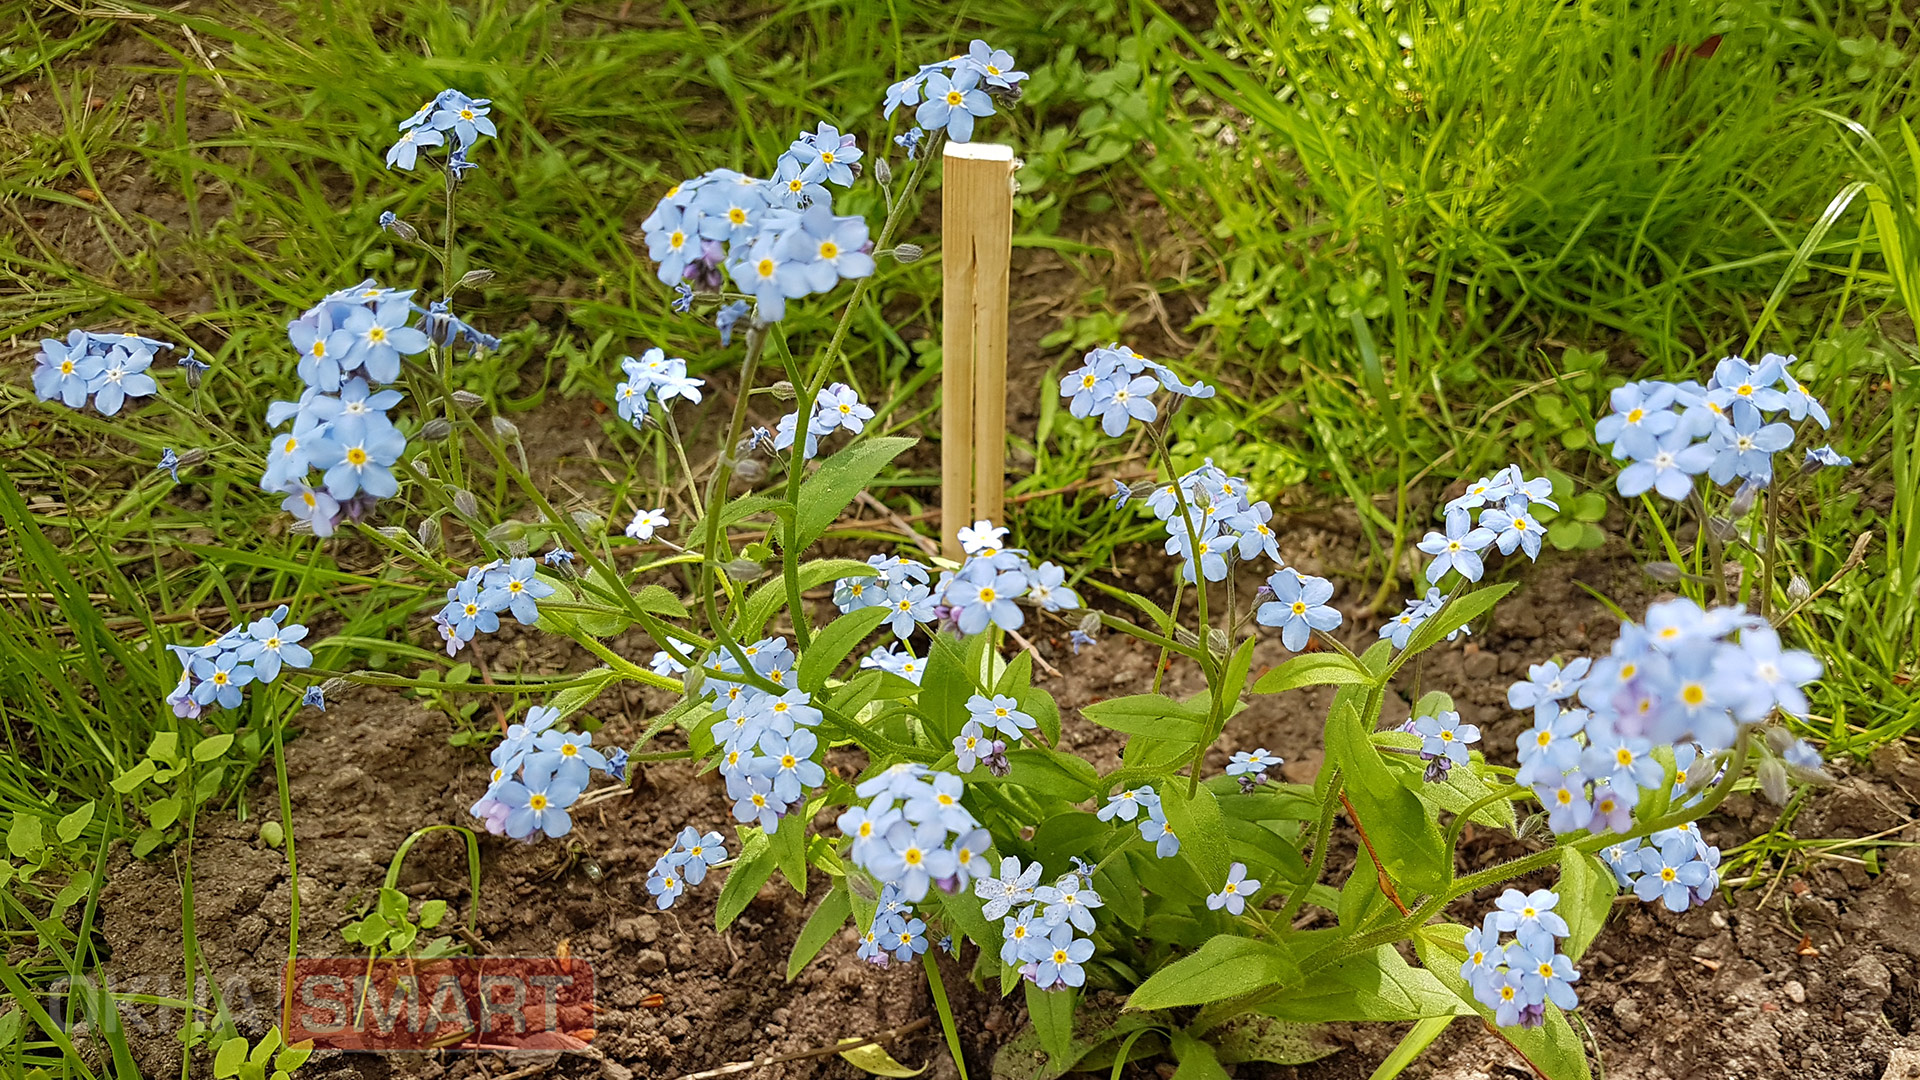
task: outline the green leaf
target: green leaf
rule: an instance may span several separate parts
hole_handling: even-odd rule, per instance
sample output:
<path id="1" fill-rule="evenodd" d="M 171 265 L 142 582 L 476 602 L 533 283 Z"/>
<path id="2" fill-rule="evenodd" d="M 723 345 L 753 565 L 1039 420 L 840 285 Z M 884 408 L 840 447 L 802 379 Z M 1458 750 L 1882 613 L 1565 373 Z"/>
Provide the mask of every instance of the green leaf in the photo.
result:
<path id="1" fill-rule="evenodd" d="M 1073 1048 L 1074 1008 L 1078 995 L 1070 989 L 1058 991 L 1040 990 L 1036 984 L 1028 983 L 1025 987 L 1025 997 L 1030 1019 L 1043 1047 L 1055 1063 L 1070 1065 L 1067 1059 Z"/>
<path id="2" fill-rule="evenodd" d="M 115 777 L 111 782 L 111 787 L 120 794 L 129 794 L 153 777 L 157 770 L 156 761 L 151 758 L 144 758 L 132 768 Z"/>
<path id="3" fill-rule="evenodd" d="M 1103 790 L 1098 773 L 1091 764 L 1075 755 L 1061 753 L 1037 746 L 1011 749 L 1006 754 L 1010 768 L 1006 776 L 998 777 L 977 771 L 968 781 L 977 784 L 1003 784 L 1024 789 L 1031 793 L 1053 796 L 1072 802 L 1081 802 L 1097 796 Z"/>
<path id="4" fill-rule="evenodd" d="M 825 533 L 860 492 L 867 489 L 883 469 L 918 440 L 902 437 L 875 437 L 857 441 L 821 462 L 819 468 L 801 484 L 796 506 L 798 546 L 803 550 Z"/>
<path id="5" fill-rule="evenodd" d="M 1559 1008 L 1548 1002 L 1543 1026 L 1536 1028 L 1507 1027 L 1496 1030 L 1537 1072 L 1551 1080 L 1592 1080 L 1584 1046 Z M 1475 1001 L 1469 983 L 1457 973 L 1467 952 L 1461 942 L 1467 928 L 1457 924 L 1438 924 L 1420 928 L 1414 939 L 1415 950 L 1427 971 L 1455 994 L 1464 1008 L 1478 1014 L 1491 1028 L 1495 1015 Z"/>
<path id="6" fill-rule="evenodd" d="M 1249 637 L 1229 658 L 1221 685 L 1221 689 L 1227 702 L 1234 702 L 1238 700 L 1242 692 L 1247 689 L 1256 638 Z"/>
<path id="7" fill-rule="evenodd" d="M 1170 1032 L 1170 1049 L 1179 1064 L 1173 1075 L 1173 1080 L 1229 1080 L 1228 1075 L 1220 1064 L 1214 1049 L 1210 1044 L 1194 1037 L 1182 1029 Z"/>
<path id="8" fill-rule="evenodd" d="M 1577 962 L 1600 932 L 1610 912 L 1618 884 L 1611 870 L 1596 856 L 1567 847 L 1562 850 L 1561 869 L 1558 887 L 1562 900 L 1557 910 L 1569 926 L 1569 934 L 1562 948 L 1570 960 Z"/>
<path id="9" fill-rule="evenodd" d="M 647 613 L 670 618 L 687 618 L 691 615 L 686 607 L 674 593 L 659 584 L 648 584 L 633 594 L 636 606 Z"/>
<path id="10" fill-rule="evenodd" d="M 1194 743 L 1205 737 L 1206 709 L 1181 703 L 1161 694 L 1141 694 L 1106 700 L 1084 706 L 1081 711 L 1084 718 L 1098 725 L 1118 732 L 1164 740 Z"/>
<path id="11" fill-rule="evenodd" d="M 90 822 L 95 813 L 95 802 L 89 801 L 70 813 L 62 817 L 56 826 L 56 834 L 62 843 L 71 843 L 78 837 Z"/>
<path id="12" fill-rule="evenodd" d="M 1058 705 L 1050 692 L 1038 687 L 1029 686 L 1021 689 L 1014 695 L 1019 704 L 1021 710 L 1034 718 L 1038 728 L 1049 744 L 1058 745 L 1061 737 L 1061 720 Z M 1030 656 L 1023 651 L 1022 657 Z"/>
<path id="13" fill-rule="evenodd" d="M 738 829 L 741 839 L 740 855 L 721 888 L 716 907 L 715 926 L 717 932 L 724 932 L 753 899 L 772 874 L 776 861 L 769 838 L 758 828 Z"/>
<path id="14" fill-rule="evenodd" d="M 783 576 L 774 575 L 751 591 L 744 603 L 738 606 L 732 632 L 739 641 L 748 641 L 758 638 L 773 615 L 787 601 Z M 804 591 L 841 577 L 872 577 L 876 575 L 874 568 L 859 560 L 841 558 L 814 560 L 801 564 L 798 571 L 799 588 Z"/>
<path id="15" fill-rule="evenodd" d="M 1269 670 L 1254 683 L 1253 692 L 1257 694 L 1274 694 L 1316 685 L 1364 685 L 1374 682 L 1373 676 L 1346 657 L 1336 653 L 1309 653 L 1294 657 Z"/>
<path id="16" fill-rule="evenodd" d="M 1474 590 L 1455 598 L 1421 624 L 1394 662 L 1395 668 L 1444 639 L 1449 634 L 1491 610 L 1498 601 L 1518 586 L 1516 582 L 1506 582 Z"/>
<path id="17" fill-rule="evenodd" d="M 449 906 L 445 900 L 435 899 L 422 902 L 418 921 L 418 925 L 425 929 L 434 929 L 444 918 Z"/>
<path id="18" fill-rule="evenodd" d="M 223 733 L 203 740 L 195 744 L 192 751 L 193 761 L 202 763 L 212 761 L 224 755 L 235 739 L 233 734 Z"/>
<path id="19" fill-rule="evenodd" d="M 895 1078 L 908 1078 L 918 1076 L 927 1070 L 927 1064 L 915 1069 L 906 1067 L 893 1058 L 883 1046 L 875 1042 L 840 1052 L 839 1056 L 871 1075 Z M 858 1039 L 847 1039 L 842 1042 L 859 1041 Z"/>
<path id="20" fill-rule="evenodd" d="M 1180 853 L 1195 870 L 1203 884 L 1212 890 L 1225 882 L 1229 867 L 1224 823 L 1219 804 L 1213 792 L 1203 784 L 1194 789 L 1190 799 L 1187 780 L 1175 775 L 1159 788 L 1167 823 L 1180 841 Z"/>
<path id="21" fill-rule="evenodd" d="M 547 706 L 559 711 L 558 719 L 565 719 L 592 702 L 610 686 L 618 680 L 618 676 L 608 668 L 602 667 L 581 673 L 578 678 L 591 681 L 562 690 L 547 700 Z"/>
<path id="22" fill-rule="evenodd" d="M 834 620 L 815 635 L 811 645 L 798 662 L 798 686 L 810 694 L 822 687 L 834 671 L 861 642 L 892 614 L 892 610 L 884 605 L 857 609 Z"/>
<path id="23" fill-rule="evenodd" d="M 1324 1058 L 1338 1052 L 1340 1046 L 1329 1039 L 1326 1030 L 1319 1025 L 1291 1023 L 1255 1013 L 1237 1017 L 1209 1033 L 1209 1040 L 1214 1044 L 1218 1059 L 1224 1063 L 1234 1064 L 1257 1061 L 1286 1065 L 1304 1064 Z"/>
<path id="24" fill-rule="evenodd" d="M 409 901 L 405 894 L 396 889 L 383 886 L 380 891 L 377 904 L 377 911 L 389 924 L 397 926 L 407 922 Z"/>
<path id="25" fill-rule="evenodd" d="M 1391 879 L 1429 894 L 1444 891 L 1450 880 L 1451 854 L 1424 803 L 1396 780 L 1392 769 L 1383 761 L 1351 701 L 1336 703 L 1327 721 L 1324 740 L 1328 761 L 1342 769 L 1348 798 Z"/>
<path id="26" fill-rule="evenodd" d="M 916 712 L 927 722 L 930 735 L 942 746 L 950 745 L 970 717 L 965 704 L 979 690 L 968 663 L 963 646 L 948 635 L 935 635 L 928 653 L 920 691 L 916 699 Z"/>
<path id="27" fill-rule="evenodd" d="M 777 867 L 799 894 L 805 896 L 807 875 L 806 846 L 806 827 L 811 815 L 800 813 L 792 813 L 785 816 L 780 822 L 771 844 Z"/>
<path id="28" fill-rule="evenodd" d="M 1564 518 L 1547 525 L 1546 536 L 1549 543 L 1557 550 L 1565 551 L 1578 549 L 1585 534 L 1586 524 L 1570 518 Z"/>
<path id="29" fill-rule="evenodd" d="M 157 762 L 176 766 L 181 761 L 178 747 L 179 739 L 178 732 L 165 731 L 156 734 L 149 744 L 147 755 Z"/>
<path id="30" fill-rule="evenodd" d="M 13 816 L 7 839 L 7 848 L 14 857 L 24 859 L 32 858 L 44 849 L 42 820 L 35 814 L 22 810 L 16 810 Z"/>
<path id="31" fill-rule="evenodd" d="M 807 920 L 795 942 L 787 963 L 786 978 L 790 983 L 847 922 L 852 912 L 851 898 L 845 878 L 836 880 L 833 886 Z"/>
<path id="32" fill-rule="evenodd" d="M 237 1036 L 223 1042 L 216 1052 L 213 1067 L 213 1075 L 217 1078 L 229 1078 L 236 1076 L 241 1063 L 245 1061 L 248 1047 L 246 1038 Z"/>
<path id="33" fill-rule="evenodd" d="M 1291 953 L 1278 946 L 1256 939 L 1222 935 L 1211 938 L 1197 951 L 1165 966 L 1148 978 L 1127 998 L 1127 1011 L 1143 1011 L 1206 1004 L 1272 987 L 1299 984 L 1301 977 L 1299 966 Z"/>
<path id="34" fill-rule="evenodd" d="M 1432 1044 L 1453 1020 L 1453 1016 L 1437 1016 L 1422 1019 L 1416 1022 L 1393 1051 L 1370 1075 L 1369 1080 L 1392 1080 L 1407 1069 L 1428 1046 Z"/>
<path id="35" fill-rule="evenodd" d="M 1353 955 L 1315 972 L 1297 991 L 1289 992 L 1259 1010 L 1265 1014 L 1297 1022 L 1407 1021 L 1433 1016 L 1463 1014 L 1464 1008 L 1452 992 L 1427 970 L 1411 967 L 1392 945 L 1383 945 L 1371 951 Z"/>
<path id="36" fill-rule="evenodd" d="M 182 803 L 180 798 L 175 795 L 154 800 L 146 809 L 150 822 L 154 828 L 162 830 L 169 828 L 179 819 L 182 811 Z"/>

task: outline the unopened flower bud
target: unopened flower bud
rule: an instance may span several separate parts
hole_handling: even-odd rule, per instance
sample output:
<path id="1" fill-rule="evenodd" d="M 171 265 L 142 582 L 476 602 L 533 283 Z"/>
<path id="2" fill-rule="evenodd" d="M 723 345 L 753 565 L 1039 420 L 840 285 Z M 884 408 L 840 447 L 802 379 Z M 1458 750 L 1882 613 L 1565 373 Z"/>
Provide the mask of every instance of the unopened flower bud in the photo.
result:
<path id="1" fill-rule="evenodd" d="M 1663 561 L 1657 561 L 1646 564 L 1643 568 L 1648 575 L 1658 581 L 1665 583 L 1674 583 L 1681 580 L 1683 572 L 1679 566 L 1671 562 Z"/>
<path id="2" fill-rule="evenodd" d="M 207 454 L 203 448 L 193 448 L 179 455 L 178 462 L 180 468 L 198 464 L 206 460 Z"/>
<path id="3" fill-rule="evenodd" d="M 1189 647 L 1197 647 L 1200 642 L 1199 636 L 1193 631 L 1183 627 L 1175 627 L 1175 639 L 1179 644 Z"/>
<path id="4" fill-rule="evenodd" d="M 1779 806 L 1785 805 L 1791 793 L 1785 765 L 1777 758 L 1767 757 L 1761 761 L 1756 770 L 1756 776 L 1760 790 L 1767 800 Z"/>
<path id="5" fill-rule="evenodd" d="M 437 518 L 425 518 L 417 525 L 415 535 L 420 545 L 425 548 L 431 549 L 439 546 L 442 538 L 442 530 Z"/>
<path id="6" fill-rule="evenodd" d="M 1809 582 L 1802 576 L 1795 574 L 1790 579 L 1786 591 L 1789 601 L 1796 605 L 1804 603 L 1811 598 L 1811 591 Z"/>
<path id="7" fill-rule="evenodd" d="M 909 243 L 903 243 L 896 246 L 893 250 L 893 255 L 896 262 L 903 264 L 909 264 L 917 261 L 924 256 L 924 248 L 920 245 Z"/>
<path id="8" fill-rule="evenodd" d="M 478 287 L 492 281 L 496 276 L 496 271 L 482 268 L 469 271 L 461 277 L 457 283 L 456 288 Z"/>
<path id="9" fill-rule="evenodd" d="M 784 401 L 791 401 L 797 398 L 797 390 L 791 382 L 786 380 L 782 380 L 773 384 L 771 391 L 776 399 Z"/>
<path id="10" fill-rule="evenodd" d="M 391 233 L 404 242 L 414 242 L 418 240 L 418 233 L 416 229 L 404 220 L 400 219 L 391 211 L 383 211 L 379 218 L 379 225 L 383 230 Z"/>
<path id="11" fill-rule="evenodd" d="M 1754 506 L 1760 487 L 1749 479 L 1741 484 L 1728 508 L 1728 516 L 1736 520 L 1746 516 Z"/>
<path id="12" fill-rule="evenodd" d="M 508 443 L 518 442 L 520 438 L 520 432 L 516 425 L 502 416 L 496 415 L 491 418 L 492 427 L 496 435 Z"/>
<path id="13" fill-rule="evenodd" d="M 1708 517 L 1707 526 L 1712 535 L 1717 539 L 1723 542 L 1731 540 L 1735 535 L 1736 530 L 1733 522 L 1727 518 L 1716 515 Z"/>
<path id="14" fill-rule="evenodd" d="M 688 700 L 696 700 L 701 697 L 706 679 L 704 667 L 696 665 L 690 668 L 681 676 L 685 695 Z"/>
<path id="15" fill-rule="evenodd" d="M 734 475 L 741 481 L 749 485 L 756 485 L 765 480 L 768 474 L 767 466 L 759 460 L 754 458 L 746 458 L 737 462 L 734 467 Z"/>
<path id="16" fill-rule="evenodd" d="M 313 536 L 313 528 L 310 520 L 300 519 L 292 522 L 289 528 L 289 534 L 296 536 Z"/>
<path id="17" fill-rule="evenodd" d="M 892 177 L 891 167 L 885 159 L 881 158 L 875 162 L 874 173 L 876 180 L 883 186 L 890 184 Z"/>
<path id="18" fill-rule="evenodd" d="M 575 526 L 583 535 L 594 536 L 604 531 L 605 521 L 603 517 L 591 511 L 583 510 L 575 510 L 569 515 Z"/>
<path id="19" fill-rule="evenodd" d="M 454 403 L 464 408 L 475 408 L 484 404 L 485 399 L 480 395 L 464 390 L 456 390 L 451 395 Z"/>
<path id="20" fill-rule="evenodd" d="M 423 479 L 429 478 L 430 474 L 429 467 L 424 457 L 416 457 L 410 460 L 409 465 L 417 475 Z"/>
<path id="21" fill-rule="evenodd" d="M 465 489 L 454 489 L 451 501 L 456 511 L 465 517 L 474 518 L 479 515 L 479 508 L 476 497 L 472 492 Z"/>
<path id="22" fill-rule="evenodd" d="M 730 579 L 743 583 L 749 583 L 758 580 L 767 573 L 761 563 L 747 559 L 736 559 L 723 564 L 723 569 Z"/>
<path id="23" fill-rule="evenodd" d="M 1544 832 L 1547 827 L 1547 814 L 1543 812 L 1536 812 L 1521 821 L 1516 831 L 1516 838 L 1524 840 L 1531 836 Z"/>
<path id="24" fill-rule="evenodd" d="M 398 541 L 407 539 L 409 534 L 403 529 L 392 526 L 384 526 L 376 529 L 381 536 L 389 540 Z"/>
<path id="25" fill-rule="evenodd" d="M 486 538 L 490 543 L 499 544 L 507 544 L 516 540 L 524 542 L 526 526 L 518 521 L 508 520 L 495 525 L 487 531 Z"/>
<path id="26" fill-rule="evenodd" d="M 436 417 L 427 421 L 422 427 L 417 437 L 425 442 L 434 443 L 446 440 L 452 434 L 452 424 L 443 417 Z"/>
<path id="27" fill-rule="evenodd" d="M 1776 754 L 1783 754 L 1796 743 L 1796 737 L 1784 727 L 1777 724 L 1769 724 L 1762 729 L 1765 740 L 1769 748 Z"/>
<path id="28" fill-rule="evenodd" d="M 1230 649 L 1230 638 L 1224 630 L 1217 628 L 1210 628 L 1208 632 L 1208 642 L 1210 651 L 1217 657 L 1225 657 Z"/>
<path id="29" fill-rule="evenodd" d="M 1200 485 L 1196 485 L 1188 494 L 1188 503 L 1196 509 L 1204 509 L 1212 505 L 1213 500 L 1211 495 L 1205 487 Z"/>
<path id="30" fill-rule="evenodd" d="M 1101 629 L 1102 623 L 1100 616 L 1097 612 L 1090 611 L 1081 617 L 1078 629 L 1085 634 L 1091 635 Z"/>
<path id="31" fill-rule="evenodd" d="M 345 693 L 353 686 L 347 679 L 340 677 L 333 677 L 326 680 L 321 686 L 322 693 L 330 699 Z"/>
<path id="32" fill-rule="evenodd" d="M 505 545 L 511 558 L 518 559 L 528 557 L 530 547 L 525 537 L 521 535 L 509 539 Z"/>

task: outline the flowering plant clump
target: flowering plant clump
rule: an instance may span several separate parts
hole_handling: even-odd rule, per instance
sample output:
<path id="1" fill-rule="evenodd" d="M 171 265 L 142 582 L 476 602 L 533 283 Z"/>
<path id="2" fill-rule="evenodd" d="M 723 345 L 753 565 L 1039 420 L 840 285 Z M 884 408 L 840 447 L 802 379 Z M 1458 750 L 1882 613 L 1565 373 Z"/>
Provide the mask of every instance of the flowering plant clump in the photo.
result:
<path id="1" fill-rule="evenodd" d="M 592 782 L 659 760 L 691 760 L 716 773 L 733 820 L 687 821 L 645 882 L 662 911 L 716 877 L 715 927 L 730 925 L 776 872 L 800 889 L 814 873 L 831 882 L 787 964 L 793 975 L 850 924 L 870 964 L 921 963 L 958 1056 L 939 952 L 978 982 L 1023 992 L 1035 1034 L 1055 1072 L 1165 1048 L 1185 1062 L 1216 1063 L 1220 1048 L 1301 1045 L 1289 1025 L 1481 1016 L 1555 1080 L 1588 1076 L 1584 1049 L 1563 1014 L 1577 1005 L 1578 964 L 1622 889 L 1674 912 L 1706 902 L 1718 885 L 1718 852 L 1695 827 L 1755 767 L 1766 791 L 1821 777 L 1819 753 L 1787 731 L 1821 665 L 1729 597 L 1666 599 L 1625 623 L 1606 657 L 1543 660 L 1508 695 L 1535 719 L 1509 759 L 1438 690 L 1421 696 L 1404 726 L 1381 725 L 1407 663 L 1469 631 L 1516 583 L 1489 582 L 1491 553 L 1537 559 L 1553 485 L 1509 465 L 1441 507 L 1415 595 L 1362 654 L 1348 647 L 1335 582 L 1289 564 L 1271 503 L 1213 461 L 1179 471 L 1167 444 L 1172 417 L 1217 393 L 1120 343 L 1093 349 L 1057 386 L 1070 416 L 1149 449 L 1155 478 L 1114 484 L 1107 513 L 1152 516 L 1177 585 L 1167 605 L 1025 550 L 995 521 L 947 522 L 962 556 L 934 559 L 911 536 L 864 559 L 810 555 L 828 528 L 913 441 L 879 434 L 839 352 L 880 259 L 918 256 L 893 240 L 940 140 L 966 140 L 1026 79 L 1008 54 L 978 43 L 887 88 L 883 116 L 913 108 L 902 173 L 830 123 L 801 133 L 763 178 L 717 169 L 669 189 L 642 226 L 671 310 L 711 303 L 721 351 L 742 336 L 738 386 L 713 465 L 695 471 L 673 416 L 704 401 L 688 362 L 652 347 L 606 374 L 621 437 L 650 441 L 673 472 L 625 509 L 554 503 L 518 455 L 514 425 L 450 387 L 463 355 L 502 344 L 453 315 L 452 237 L 446 238 L 439 300 L 367 281 L 329 295 L 288 325 L 302 393 L 267 407 L 276 434 L 260 482 L 317 539 L 347 530 L 429 573 L 417 619 L 452 657 L 505 622 L 569 638 L 601 664 L 557 683 L 494 673 L 489 688 L 541 695 L 491 750 L 491 778 L 469 810 L 479 829 L 529 843 L 566 836 Z M 1792 441 L 1761 416 L 1826 417 L 1779 363 L 1725 361 L 1706 388 L 1629 384 L 1599 433 L 1630 464 L 1619 487 L 1679 499 L 1696 474 L 1755 490 L 1772 482 L 1771 457 Z M 1179 699 L 1154 686 L 1082 707 L 1078 719 L 1125 738 L 1118 762 L 1102 767 L 1069 749 L 1061 707 L 1036 678 L 1035 625 L 1065 629 L 1076 653 L 1125 634 L 1200 676 L 1205 689 Z M 185 670 L 168 704 L 187 719 L 314 661 L 285 608 L 197 649 L 175 647 Z M 1319 773 L 1296 783 L 1267 747 L 1208 757 L 1252 696 L 1331 687 Z M 81 334 L 44 346 L 39 394 L 108 413 L 153 386 L 128 359 L 160 343 Z M 392 167 L 438 166 L 451 204 L 481 139 L 498 133 L 490 102 L 448 89 L 400 124 Z M 623 682 L 674 696 L 631 748 L 604 748 L 568 719 Z M 785 380 L 765 388 L 760 366 L 790 305 L 831 294 L 852 282 L 832 337 L 812 358 L 780 337 Z M 462 484 L 471 454 L 485 455 L 532 509 L 533 521 L 503 520 Z M 1512 831 L 1528 853 L 1469 874 L 1455 851 L 1469 824 Z M 1453 902 L 1557 867 L 1555 889 L 1506 890 L 1479 927 L 1446 921 Z M 871 177 L 882 187 L 884 222 L 834 213 L 834 193 Z M 1338 821 L 1358 836 L 1358 862 L 1342 882 L 1325 881 Z M 1127 995 L 1121 1016 L 1075 1015 L 1086 987 Z M 442 521 L 465 526 L 485 561 L 448 556 Z M 385 502 L 422 513 L 412 530 L 365 520 Z M 750 408 L 761 391 L 794 406 L 765 426 Z M 1254 652 L 1264 638 L 1291 655 L 1255 678 Z M 631 632 L 649 639 L 644 666 L 608 643 Z M 417 228 L 387 213 L 379 225 L 405 243 L 420 242 Z M 1095 588 L 1119 610 L 1088 610 L 1084 588 Z M 117 362 L 117 395 L 94 383 Z M 671 730 L 684 749 L 646 749 Z M 805 596 L 830 587 L 831 611 Z"/>

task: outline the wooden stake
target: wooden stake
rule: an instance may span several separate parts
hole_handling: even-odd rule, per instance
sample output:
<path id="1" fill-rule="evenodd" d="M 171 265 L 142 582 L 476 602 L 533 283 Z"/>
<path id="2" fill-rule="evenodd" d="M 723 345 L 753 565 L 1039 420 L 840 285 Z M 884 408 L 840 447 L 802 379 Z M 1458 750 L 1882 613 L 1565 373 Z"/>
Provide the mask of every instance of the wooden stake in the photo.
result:
<path id="1" fill-rule="evenodd" d="M 1006 374 L 1009 277 L 1012 223 L 1013 149 L 1002 144 L 947 143 L 943 164 L 943 334 L 942 551 L 951 559 L 961 558 L 957 530 L 981 517 L 999 522 L 1003 516 L 1006 439 Z"/>

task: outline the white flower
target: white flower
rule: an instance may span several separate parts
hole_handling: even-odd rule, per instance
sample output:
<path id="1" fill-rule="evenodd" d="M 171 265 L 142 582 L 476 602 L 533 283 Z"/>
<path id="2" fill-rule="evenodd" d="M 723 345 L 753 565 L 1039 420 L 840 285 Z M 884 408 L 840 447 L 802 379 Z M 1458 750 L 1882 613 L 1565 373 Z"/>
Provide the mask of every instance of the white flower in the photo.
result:
<path id="1" fill-rule="evenodd" d="M 636 540 L 649 541 L 654 537 L 656 530 L 668 527 L 672 522 L 665 516 L 663 507 L 654 509 L 642 509 L 637 512 L 633 520 L 626 528 L 625 535 Z"/>
<path id="2" fill-rule="evenodd" d="M 968 554 L 977 554 L 989 549 L 998 549 L 1004 546 L 1004 539 L 1008 531 L 1007 527 L 995 527 L 991 521 L 983 519 L 977 521 L 970 527 L 960 527 L 957 535 L 964 551 Z"/>

